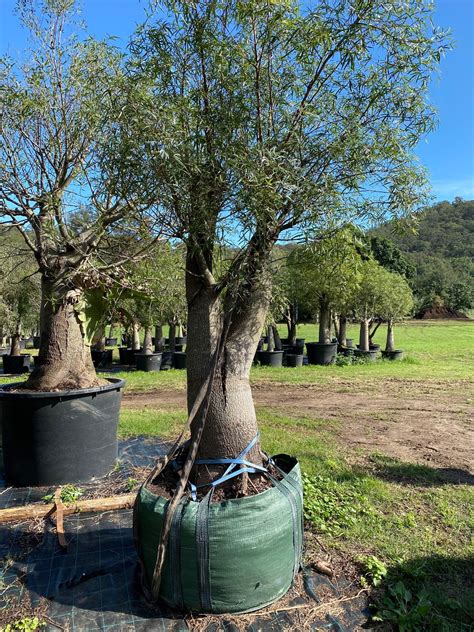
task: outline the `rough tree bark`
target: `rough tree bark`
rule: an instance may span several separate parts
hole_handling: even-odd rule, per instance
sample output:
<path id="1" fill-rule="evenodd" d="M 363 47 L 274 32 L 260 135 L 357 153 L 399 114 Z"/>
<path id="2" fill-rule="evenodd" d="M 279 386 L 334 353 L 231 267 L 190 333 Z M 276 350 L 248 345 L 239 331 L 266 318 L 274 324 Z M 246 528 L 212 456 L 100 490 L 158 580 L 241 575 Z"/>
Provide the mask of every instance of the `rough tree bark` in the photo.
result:
<path id="1" fill-rule="evenodd" d="M 394 332 L 394 323 L 393 319 L 389 319 L 387 323 L 387 331 L 386 346 L 385 350 L 390 352 L 391 351 L 395 351 Z"/>
<path id="2" fill-rule="evenodd" d="M 169 326 L 169 347 L 170 351 L 174 352 L 176 347 L 176 324 L 170 321 Z"/>
<path id="3" fill-rule="evenodd" d="M 276 324 L 272 324 L 271 327 L 273 334 L 274 341 L 275 345 L 275 350 L 280 351 L 283 349 L 282 344 Z"/>
<path id="4" fill-rule="evenodd" d="M 330 308 L 328 302 L 322 299 L 320 304 L 319 315 L 319 336 L 318 341 L 323 344 L 327 344 L 331 342 L 330 331 L 330 319 L 331 315 Z"/>
<path id="5" fill-rule="evenodd" d="M 369 319 L 361 319 L 360 324 L 359 348 L 359 349 L 363 351 L 369 351 Z"/>
<path id="6" fill-rule="evenodd" d="M 291 346 L 296 344 L 297 329 L 298 311 L 298 307 L 296 303 L 291 303 L 287 311 L 286 319 L 288 338 L 288 342 Z"/>
<path id="7" fill-rule="evenodd" d="M 34 370 L 23 386 L 28 389 L 46 391 L 88 388 L 103 383 L 97 377 L 91 358 L 90 347 L 87 343 L 83 324 L 81 320 L 83 295 L 79 289 L 70 290 L 62 288 L 55 280 L 42 277 L 41 323 L 41 338 L 39 354 L 39 365 Z"/>

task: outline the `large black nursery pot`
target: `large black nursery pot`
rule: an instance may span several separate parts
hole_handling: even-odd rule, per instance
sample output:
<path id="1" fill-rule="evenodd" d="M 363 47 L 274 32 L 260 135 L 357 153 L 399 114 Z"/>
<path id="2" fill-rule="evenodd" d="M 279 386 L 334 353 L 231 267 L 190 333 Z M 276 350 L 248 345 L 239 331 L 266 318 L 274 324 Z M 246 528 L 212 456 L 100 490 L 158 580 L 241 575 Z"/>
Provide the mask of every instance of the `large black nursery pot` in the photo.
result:
<path id="1" fill-rule="evenodd" d="M 135 355 L 141 352 L 141 350 L 134 350 L 130 348 L 123 347 L 119 347 L 119 354 L 120 364 L 127 365 L 135 365 Z"/>
<path id="2" fill-rule="evenodd" d="M 377 354 L 377 350 L 375 349 L 369 349 L 368 351 L 357 349 L 354 350 L 354 355 L 358 357 L 363 358 L 368 361 L 373 362 L 376 360 Z"/>
<path id="3" fill-rule="evenodd" d="M 303 354 L 299 354 L 289 353 L 285 355 L 286 362 L 286 366 L 291 367 L 299 367 L 303 366 L 303 358 L 304 358 Z"/>
<path id="4" fill-rule="evenodd" d="M 103 368 L 111 365 L 113 358 L 113 349 L 100 350 L 96 349 L 91 349 L 91 355 L 94 367 L 99 368 Z"/>
<path id="5" fill-rule="evenodd" d="M 156 371 L 160 371 L 162 359 L 162 354 L 160 353 L 147 354 L 141 353 L 134 353 L 135 363 L 137 370 L 142 371 L 149 372 Z"/>
<path id="6" fill-rule="evenodd" d="M 344 345 L 348 348 L 353 348 L 354 344 L 353 343 L 353 339 L 347 338 L 346 339 L 346 345 Z"/>
<path id="7" fill-rule="evenodd" d="M 19 374 L 28 373 L 30 368 L 30 360 L 31 356 L 28 354 L 23 354 L 19 356 L 3 355 L 3 368 L 5 374 Z"/>
<path id="8" fill-rule="evenodd" d="M 265 366 L 278 367 L 282 367 L 284 350 L 279 351 L 275 350 L 276 351 L 257 351 L 257 360 L 261 365 Z"/>
<path id="9" fill-rule="evenodd" d="M 107 474 L 114 466 L 117 456 L 117 430 L 122 392 L 125 382 L 120 379 L 109 379 L 109 384 L 93 388 L 59 392 L 39 392 L 16 390 L 17 384 L 11 384 L 0 387 L 0 421 L 2 432 L 5 477 L 8 484 L 15 486 L 43 486 L 82 482 Z"/>
<path id="10" fill-rule="evenodd" d="M 186 369 L 187 367 L 187 356 L 186 352 L 178 351 L 177 350 L 174 354 L 173 359 L 173 365 L 175 369 Z"/>
<path id="11" fill-rule="evenodd" d="M 306 343 L 308 359 L 308 364 L 325 365 L 334 364 L 337 352 L 337 342 L 325 343 L 313 342 L 315 343 Z"/>
<path id="12" fill-rule="evenodd" d="M 255 611 L 272 603 L 283 596 L 291 586 L 298 571 L 301 559 L 303 535 L 303 516 L 301 475 L 297 461 L 283 454 L 273 458 L 284 474 L 281 481 L 273 480 L 274 486 L 258 494 L 214 503 L 207 495 L 200 501 L 193 501 L 185 496 L 178 506 L 172 521 L 160 588 L 160 599 L 173 608 L 204 613 L 239 613 Z M 142 487 L 138 495 L 135 514 L 137 546 L 142 563 L 145 583 L 150 586 L 155 565 L 159 540 L 169 501 L 155 494 L 148 487 Z"/>
<path id="13" fill-rule="evenodd" d="M 393 361 L 397 360 L 401 360 L 403 357 L 403 350 L 394 350 L 392 351 L 382 350 L 382 356 L 384 359 L 393 360 Z"/>

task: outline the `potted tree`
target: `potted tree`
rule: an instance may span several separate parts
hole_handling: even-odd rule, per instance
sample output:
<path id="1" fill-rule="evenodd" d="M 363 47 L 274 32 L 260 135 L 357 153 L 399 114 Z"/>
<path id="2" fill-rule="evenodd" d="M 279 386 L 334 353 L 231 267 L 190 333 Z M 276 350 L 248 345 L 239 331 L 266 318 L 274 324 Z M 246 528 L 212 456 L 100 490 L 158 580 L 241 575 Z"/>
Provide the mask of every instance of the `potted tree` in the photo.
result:
<path id="1" fill-rule="evenodd" d="M 187 349 L 187 393 L 191 439 L 187 445 L 171 452 L 161 465 L 173 463 L 179 472 L 172 495 L 149 484 L 160 485 L 159 467 L 140 490 L 135 508 L 135 530 L 138 548 L 152 597 L 182 608 L 207 612 L 238 612 L 260 608 L 285 594 L 297 571 L 301 552 L 301 485 L 296 461 L 288 457 L 277 459 L 280 481 L 267 481 L 269 462 L 261 449 L 248 375 L 271 299 L 269 271 L 272 250 L 281 236 L 303 236 L 304 228 L 329 225 L 328 215 L 366 217 L 374 210 L 384 213 L 418 204 L 420 173 L 410 158 L 410 149 L 432 118 L 422 103 L 428 68 L 435 64 L 442 42 L 442 33 L 427 34 L 426 9 L 417 3 L 403 3 L 403 11 L 380 10 L 378 3 L 323 2 L 303 12 L 296 2 L 191 2 L 176 0 L 142 28 L 132 46 L 134 82 L 142 87 L 121 118 L 127 127 L 113 149 L 118 164 L 140 172 L 140 190 L 157 198 L 153 216 L 186 245 Z M 234 247 L 227 265 L 219 266 L 219 245 L 232 240 Z M 265 491 L 256 494 L 248 479 L 267 480 Z M 212 502 L 212 490 L 221 483 L 225 501 Z M 363 194 L 375 181 L 384 194 Z M 189 480 L 193 484 L 191 495 L 182 495 Z M 274 525 L 274 530 L 262 529 L 262 524 Z"/>
<path id="2" fill-rule="evenodd" d="M 377 317 L 382 306 L 384 287 L 389 273 L 375 261 L 371 259 L 364 260 L 360 267 L 361 276 L 359 286 L 354 301 L 354 311 L 360 323 L 359 338 L 359 344 L 354 352 L 356 356 L 364 358 L 370 361 L 375 361 L 379 347 L 370 346 L 369 331 L 372 320 Z"/>
<path id="3" fill-rule="evenodd" d="M 382 357 L 389 360 L 400 360 L 403 356 L 403 351 L 396 348 L 394 338 L 394 327 L 396 322 L 402 319 L 411 313 L 414 305 L 412 292 L 410 287 L 404 277 L 394 272 L 388 272 L 385 281 L 383 294 L 379 311 L 380 317 L 384 319 L 387 324 L 387 332 L 385 349 L 382 352 Z"/>
<path id="4" fill-rule="evenodd" d="M 334 363 L 337 351 L 337 342 L 333 341 L 331 333 L 331 315 L 342 296 L 352 290 L 357 281 L 357 267 L 360 259 L 354 238 L 353 230 L 349 227 L 329 230 L 316 241 L 304 247 L 297 247 L 290 256 L 292 268 L 299 268 L 304 281 L 298 284 L 302 293 L 302 299 L 310 309 L 318 314 L 319 330 L 318 342 L 306 343 L 308 355 L 308 363 L 324 365 Z"/>
<path id="5" fill-rule="evenodd" d="M 113 132 L 119 94 L 116 89 L 121 78 L 120 57 L 114 49 L 94 40 L 69 37 L 73 2 L 61 1 L 41 5 L 25 4 L 20 15 L 30 30 L 34 49 L 27 53 L 24 64 L 3 60 L 0 105 L 2 120 L 0 131 L 0 211 L 6 224 L 18 231 L 35 259 L 41 286 L 41 327 L 38 363 L 26 382 L 19 385 L 4 385 L 0 390 L 0 411 L 6 480 L 13 485 L 46 485 L 80 481 L 105 474 L 113 467 L 117 454 L 117 427 L 123 379 L 99 379 L 93 367 L 90 350 L 95 328 L 104 313 L 103 289 L 120 280 L 123 257 L 116 245 L 122 229 L 129 235 L 128 215 L 132 206 L 137 211 L 139 204 L 131 194 L 126 201 L 112 192 L 113 182 L 104 162 L 102 150 Z M 133 240 L 138 251 L 142 246 L 138 234 Z"/>

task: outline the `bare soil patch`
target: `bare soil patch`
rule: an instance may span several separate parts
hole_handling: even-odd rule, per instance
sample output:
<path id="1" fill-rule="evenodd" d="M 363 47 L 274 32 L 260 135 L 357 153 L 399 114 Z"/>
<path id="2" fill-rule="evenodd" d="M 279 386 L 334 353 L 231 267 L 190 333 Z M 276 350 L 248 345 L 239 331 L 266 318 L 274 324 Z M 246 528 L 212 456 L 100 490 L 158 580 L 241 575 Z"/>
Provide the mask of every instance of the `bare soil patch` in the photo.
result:
<path id="1" fill-rule="evenodd" d="M 474 455 L 473 398 L 472 385 L 467 383 L 425 382 L 395 380 L 362 381 L 340 381 L 330 385 L 285 385 L 273 383 L 253 384 L 253 390 L 256 406 L 268 408 L 289 416 L 331 420 L 337 422 L 331 430 L 342 444 L 361 449 L 365 452 L 376 452 L 408 462 L 439 469 L 454 482 L 474 482 Z M 147 393 L 124 393 L 123 405 L 128 408 L 148 408 L 165 409 L 186 407 L 186 392 L 175 390 L 155 390 Z"/>

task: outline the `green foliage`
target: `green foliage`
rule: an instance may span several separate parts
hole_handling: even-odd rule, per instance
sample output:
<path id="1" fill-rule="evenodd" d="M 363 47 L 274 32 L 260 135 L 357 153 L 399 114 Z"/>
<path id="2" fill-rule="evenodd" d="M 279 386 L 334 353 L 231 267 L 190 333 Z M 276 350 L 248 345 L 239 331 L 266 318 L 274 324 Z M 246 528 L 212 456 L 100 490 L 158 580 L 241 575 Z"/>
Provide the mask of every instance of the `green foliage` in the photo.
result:
<path id="1" fill-rule="evenodd" d="M 33 617 L 25 617 L 8 624 L 2 628 L 2 632 L 13 632 L 15 631 L 32 632 L 39 629 L 40 627 L 44 627 L 46 623 L 41 621 L 37 616 Z"/>
<path id="2" fill-rule="evenodd" d="M 377 310 L 377 316 L 386 321 L 394 321 L 399 320 L 411 314 L 413 307 L 413 296 L 410 287 L 404 277 L 397 273 L 393 272 L 386 272 L 380 276 L 381 288 L 382 292 Z"/>
<path id="3" fill-rule="evenodd" d="M 370 248 L 373 256 L 378 262 L 378 263 L 391 272 L 397 273 L 409 279 L 413 278 L 415 273 L 415 269 L 413 265 L 397 246 L 390 240 L 384 237 L 376 236 L 369 236 Z"/>
<path id="4" fill-rule="evenodd" d="M 79 499 L 83 494 L 83 490 L 80 488 L 70 484 L 69 484 L 62 487 L 61 490 L 60 498 L 63 503 L 68 504 L 73 503 Z M 42 497 L 42 500 L 49 503 L 54 501 L 55 497 L 53 492 L 53 494 L 49 494 Z"/>

